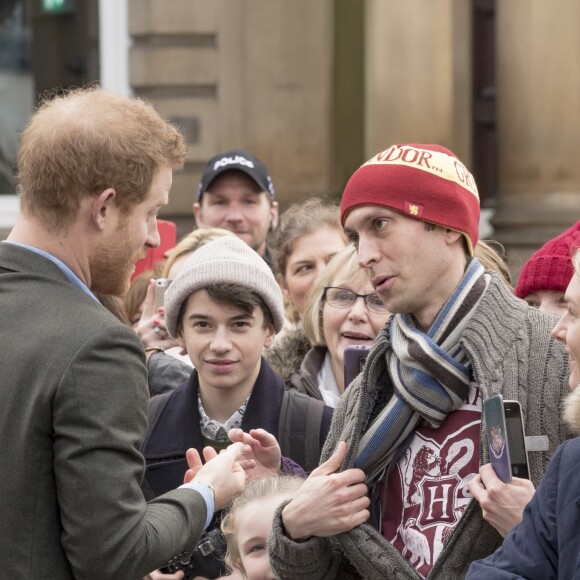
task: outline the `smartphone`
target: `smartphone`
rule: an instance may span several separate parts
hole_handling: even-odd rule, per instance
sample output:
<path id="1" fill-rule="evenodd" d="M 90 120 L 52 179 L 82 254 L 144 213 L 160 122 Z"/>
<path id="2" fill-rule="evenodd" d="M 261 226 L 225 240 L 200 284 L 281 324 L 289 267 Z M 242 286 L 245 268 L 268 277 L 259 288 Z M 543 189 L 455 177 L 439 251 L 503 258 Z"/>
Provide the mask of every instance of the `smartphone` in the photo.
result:
<path id="1" fill-rule="evenodd" d="M 503 403 L 506 427 L 507 439 L 509 443 L 509 450 L 512 476 L 521 478 L 530 479 L 530 472 L 527 451 L 525 441 L 525 433 L 523 420 L 523 416 L 520 403 L 513 400 L 505 400 Z"/>
<path id="2" fill-rule="evenodd" d="M 490 462 L 498 478 L 505 483 L 511 482 L 512 476 L 510 453 L 503 403 L 503 398 L 500 394 L 491 397 L 483 402 L 483 412 L 485 421 L 486 431 Z"/>
<path id="3" fill-rule="evenodd" d="M 165 292 L 172 282 L 173 280 L 166 278 L 160 278 L 155 280 L 155 307 L 156 309 L 160 307 L 164 306 L 164 296 Z"/>
<path id="4" fill-rule="evenodd" d="M 372 347 L 365 345 L 348 345 L 344 351 L 344 384 L 346 389 L 358 374 L 363 370 L 368 354 Z"/>

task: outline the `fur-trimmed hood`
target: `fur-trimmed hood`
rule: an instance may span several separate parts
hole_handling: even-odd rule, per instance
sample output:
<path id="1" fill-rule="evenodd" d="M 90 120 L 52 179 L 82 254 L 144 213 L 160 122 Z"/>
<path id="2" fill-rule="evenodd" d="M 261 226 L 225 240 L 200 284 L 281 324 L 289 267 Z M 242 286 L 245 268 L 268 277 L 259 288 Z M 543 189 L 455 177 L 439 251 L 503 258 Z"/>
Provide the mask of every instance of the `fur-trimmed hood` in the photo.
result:
<path id="1" fill-rule="evenodd" d="M 268 362 L 274 371 L 282 377 L 287 385 L 290 382 L 292 375 L 299 370 L 304 359 L 311 347 L 310 343 L 303 332 L 301 326 L 283 331 L 283 334 L 277 338 L 272 347 L 264 350 L 264 357 Z"/>
<path id="2" fill-rule="evenodd" d="M 577 386 L 567 397 L 564 402 L 564 408 L 563 419 L 576 436 L 580 435 L 580 385 Z"/>

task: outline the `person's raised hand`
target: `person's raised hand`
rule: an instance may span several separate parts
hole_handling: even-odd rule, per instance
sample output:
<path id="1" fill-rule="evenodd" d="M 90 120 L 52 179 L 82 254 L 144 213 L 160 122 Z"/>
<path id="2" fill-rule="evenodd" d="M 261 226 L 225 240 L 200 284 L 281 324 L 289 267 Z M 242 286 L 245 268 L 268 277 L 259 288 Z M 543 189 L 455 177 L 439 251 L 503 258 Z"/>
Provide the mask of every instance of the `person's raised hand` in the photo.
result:
<path id="1" fill-rule="evenodd" d="M 312 536 L 325 537 L 348 531 L 368 520 L 370 513 L 368 509 L 370 501 L 367 495 L 368 491 L 365 481 L 365 473 L 359 469 L 350 469 L 339 472 L 345 456 L 347 447 L 345 442 L 340 442 L 332 456 L 312 472 L 291 501 L 283 508 L 282 517 L 287 536 L 294 540 L 305 540 Z"/>
<path id="2" fill-rule="evenodd" d="M 511 482 L 506 484 L 498 478 L 490 463 L 480 467 L 479 473 L 469 481 L 468 488 L 474 498 L 481 506 L 483 518 L 491 525 L 504 537 L 517 524 L 522 520 L 524 509 L 535 493 L 534 485 L 530 480 L 513 477 Z"/>
<path id="3" fill-rule="evenodd" d="M 252 429 L 247 433 L 238 428 L 229 431 L 228 436 L 231 442 L 242 442 L 249 447 L 250 451 L 244 454 L 240 462 L 243 468 L 246 470 L 248 479 L 254 479 L 259 477 L 279 474 L 281 463 L 281 452 L 280 447 L 275 437 L 264 429 Z"/>
<path id="4" fill-rule="evenodd" d="M 197 471 L 191 481 L 197 481 L 209 484 L 213 488 L 215 495 L 215 511 L 227 506 L 234 497 L 242 492 L 246 479 L 246 474 L 239 462 L 243 455 L 250 452 L 249 448 L 241 442 L 233 444 L 218 454 L 210 447 L 204 448 L 203 452 L 206 463 L 197 470 L 198 465 L 199 453 L 196 458 L 190 455 L 196 461 L 193 465 L 189 463 L 190 470 Z"/>
<path id="5" fill-rule="evenodd" d="M 168 349 L 178 345 L 178 340 L 170 337 L 167 330 L 164 315 L 164 307 L 155 308 L 155 280 L 151 279 L 149 282 L 145 299 L 143 303 L 143 309 L 141 317 L 135 329 L 141 340 L 145 348 L 150 347 L 158 347 L 164 349 Z"/>
<path id="6" fill-rule="evenodd" d="M 186 452 L 186 459 L 188 464 L 188 468 L 184 476 L 184 484 L 188 483 L 192 481 L 204 464 L 196 448 L 189 448 Z M 214 458 L 217 454 L 216 450 L 208 445 L 202 450 L 205 462 Z M 248 449 L 245 448 L 247 453 Z"/>

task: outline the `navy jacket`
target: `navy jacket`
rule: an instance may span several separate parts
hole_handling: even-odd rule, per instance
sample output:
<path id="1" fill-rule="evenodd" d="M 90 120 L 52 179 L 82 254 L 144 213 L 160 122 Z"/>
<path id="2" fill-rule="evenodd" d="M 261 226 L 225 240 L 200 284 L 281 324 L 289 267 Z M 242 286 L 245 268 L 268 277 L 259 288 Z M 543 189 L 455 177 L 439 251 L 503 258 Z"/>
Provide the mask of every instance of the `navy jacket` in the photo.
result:
<path id="1" fill-rule="evenodd" d="M 200 419 L 198 407 L 198 372 L 193 370 L 188 381 L 171 393 L 168 401 L 156 419 L 150 426 L 142 451 L 147 463 L 145 477 L 146 483 L 155 496 L 162 494 L 177 487 L 183 483 L 183 477 L 187 467 L 185 453 L 188 448 L 193 447 L 201 453 L 204 446 L 200 426 Z M 278 433 L 278 421 L 284 394 L 285 386 L 283 379 L 272 370 L 263 358 L 261 368 L 248 403 L 241 427 L 245 431 L 256 428 L 261 428 L 275 435 Z M 332 409 L 325 406 L 322 419 L 319 437 L 319 444 L 321 449 L 328 432 L 332 416 Z M 289 458 L 294 459 L 291 452 Z"/>
<path id="2" fill-rule="evenodd" d="M 509 533 L 502 545 L 495 553 L 483 560 L 472 563 L 467 576 L 467 580 L 503 580 L 521 578 L 532 580 L 546 580 L 553 579 L 570 580 L 580 578 L 580 437 L 565 442 L 558 448 L 550 462 L 547 471 L 530 503 L 526 508 L 522 522 Z"/>

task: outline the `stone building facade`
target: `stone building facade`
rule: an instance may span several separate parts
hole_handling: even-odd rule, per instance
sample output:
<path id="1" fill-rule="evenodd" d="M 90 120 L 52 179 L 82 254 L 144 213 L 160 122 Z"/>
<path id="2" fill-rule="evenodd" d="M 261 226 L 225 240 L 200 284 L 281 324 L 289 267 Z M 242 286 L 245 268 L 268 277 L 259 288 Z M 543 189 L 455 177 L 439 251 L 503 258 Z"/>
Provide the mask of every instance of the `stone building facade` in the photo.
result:
<path id="1" fill-rule="evenodd" d="M 449 0 L 316 0 L 170 0 L 129 0 L 129 25 L 133 44 L 130 55 L 130 81 L 135 92 L 152 100 L 162 113 L 174 118 L 185 129 L 190 145 L 188 164 L 177 180 L 168 214 L 187 223 L 201 166 L 214 153 L 237 145 L 248 149 L 267 162 L 282 206 L 306 195 L 338 196 L 352 171 L 369 156 L 397 142 L 437 142 L 449 147 L 474 168 L 478 181 L 486 185 L 482 201 L 491 216 L 492 236 L 504 243 L 515 271 L 536 247 L 580 218 L 580 68 L 573 65 L 580 54 L 580 4 L 572 0 L 512 0 L 508 2 Z"/>
<path id="2" fill-rule="evenodd" d="M 163 216 L 178 222 L 180 234 L 193 227 L 192 205 L 202 165 L 216 152 L 239 146 L 251 151 L 268 164 L 282 208 L 310 194 L 338 198 L 348 177 L 366 158 L 396 142 L 439 142 L 456 152 L 475 173 L 488 223 L 482 223 L 482 231 L 505 244 L 515 274 L 533 250 L 580 218 L 580 67 L 575 65 L 580 53 L 580 3 L 575 0 L 405 0 L 112 0 L 127 3 L 128 53 L 128 83 L 133 93 L 150 99 L 162 114 L 178 123 L 188 138 L 189 152 L 185 170 L 175 177 L 171 202 Z M 84 0 L 89 16 L 110 0 Z M 99 43 L 107 43 L 112 29 L 101 21 Z M 93 18 L 83 18 L 91 39 L 95 36 Z"/>

